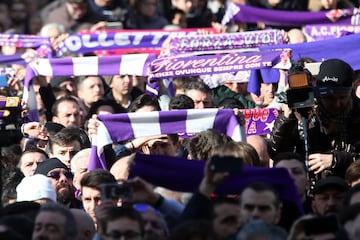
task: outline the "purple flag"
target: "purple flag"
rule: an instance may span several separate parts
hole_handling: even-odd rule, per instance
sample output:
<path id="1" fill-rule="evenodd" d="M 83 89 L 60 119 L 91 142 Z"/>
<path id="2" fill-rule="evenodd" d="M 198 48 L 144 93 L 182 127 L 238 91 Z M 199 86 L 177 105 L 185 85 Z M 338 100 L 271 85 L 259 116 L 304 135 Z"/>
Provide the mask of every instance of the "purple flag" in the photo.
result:
<path id="1" fill-rule="evenodd" d="M 136 154 L 134 161 L 135 163 L 130 166 L 130 178 L 138 176 L 155 185 L 182 192 L 195 192 L 199 185 L 203 176 L 205 161 L 197 161 L 174 157 L 152 155 Z M 286 169 L 282 168 L 245 167 L 241 174 L 231 174 L 215 191 L 216 194 L 239 194 L 245 187 L 254 182 L 260 181 L 270 183 L 277 189 L 282 200 L 293 202 L 298 208 L 299 214 L 303 214 L 303 208 L 293 180 Z"/>
<path id="2" fill-rule="evenodd" d="M 262 22 L 268 24 L 279 25 L 296 26 L 300 26 L 308 24 L 322 24 L 333 23 L 335 22 L 339 24 L 351 24 L 355 25 L 360 23 L 360 19 L 359 10 L 355 8 L 347 9 L 336 9 L 325 11 L 314 12 L 302 11 L 295 11 L 273 10 L 259 8 L 253 7 L 246 5 L 237 4 L 230 2 L 227 9 L 222 22 L 223 25 L 231 21 L 236 21 L 248 23 L 253 23 Z"/>
<path id="3" fill-rule="evenodd" d="M 195 133 L 213 128 L 231 137 L 236 141 L 241 141 L 245 140 L 245 135 L 244 128 L 240 126 L 233 110 L 229 109 L 190 109 L 188 110 L 162 111 L 135 113 L 119 114 L 103 115 L 99 115 L 99 125 L 97 135 L 93 137 L 93 144 L 91 157 L 89 165 L 89 170 L 97 168 L 107 168 L 103 156 L 103 150 L 104 146 L 114 143 L 145 136 L 151 136 L 163 134 Z"/>

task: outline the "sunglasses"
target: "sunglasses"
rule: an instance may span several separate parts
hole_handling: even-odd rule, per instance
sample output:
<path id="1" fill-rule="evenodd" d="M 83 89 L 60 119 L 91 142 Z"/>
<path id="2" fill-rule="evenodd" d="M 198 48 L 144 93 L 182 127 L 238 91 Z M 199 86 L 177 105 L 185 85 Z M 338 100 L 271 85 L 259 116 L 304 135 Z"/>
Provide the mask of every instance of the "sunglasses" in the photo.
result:
<path id="1" fill-rule="evenodd" d="M 73 173 L 69 171 L 56 171 L 49 173 L 47 176 L 57 180 L 60 178 L 61 174 L 62 174 L 68 179 L 73 179 Z"/>

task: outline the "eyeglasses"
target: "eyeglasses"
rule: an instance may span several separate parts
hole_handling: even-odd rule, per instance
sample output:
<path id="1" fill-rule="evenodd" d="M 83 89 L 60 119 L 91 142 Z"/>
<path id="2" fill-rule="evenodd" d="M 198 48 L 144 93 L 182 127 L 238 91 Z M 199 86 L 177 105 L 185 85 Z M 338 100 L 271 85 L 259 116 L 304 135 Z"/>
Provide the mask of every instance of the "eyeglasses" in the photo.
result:
<path id="1" fill-rule="evenodd" d="M 118 231 L 114 230 L 116 231 L 109 232 L 111 233 L 106 233 L 105 236 L 114 239 L 121 239 L 121 237 L 123 237 L 127 240 L 130 240 L 137 239 L 141 234 L 137 232 L 129 230 L 127 231 L 122 232 Z"/>
<path id="2" fill-rule="evenodd" d="M 71 179 L 73 179 L 73 173 L 69 171 L 52 171 L 54 172 L 50 172 L 47 176 L 57 180 L 60 178 L 61 174 L 63 174 L 66 178 Z"/>

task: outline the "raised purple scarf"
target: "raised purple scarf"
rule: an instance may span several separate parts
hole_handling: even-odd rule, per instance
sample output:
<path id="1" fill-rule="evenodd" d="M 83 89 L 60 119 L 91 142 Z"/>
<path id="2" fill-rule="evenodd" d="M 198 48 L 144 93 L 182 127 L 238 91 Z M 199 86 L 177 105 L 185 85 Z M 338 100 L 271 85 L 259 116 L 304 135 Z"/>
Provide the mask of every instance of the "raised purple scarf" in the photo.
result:
<path id="1" fill-rule="evenodd" d="M 166 134 L 191 133 L 195 133 L 209 129 L 215 129 L 231 137 L 236 141 L 245 141 L 245 130 L 240 126 L 236 117 L 232 109 L 217 109 L 196 109 L 168 111 L 133 113 L 104 115 L 99 115 L 99 125 L 97 135 L 93 137 L 93 143 L 91 156 L 88 168 L 90 170 L 98 168 L 102 168 L 107 169 L 103 154 L 103 147 L 110 144 L 139 137 Z"/>
<path id="2" fill-rule="evenodd" d="M 205 161 L 188 160 L 182 158 L 154 155 L 146 155 L 137 153 L 134 160 L 135 164 L 130 165 L 130 178 L 138 176 L 155 185 L 182 192 L 194 192 L 197 190 L 203 176 L 204 172 Z M 290 201 L 296 204 L 300 213 L 303 213 L 303 208 L 293 180 L 286 169 L 282 168 L 248 167 L 244 167 L 243 173 L 239 174 L 231 174 L 215 191 L 216 194 L 239 194 L 245 187 L 254 182 L 261 181 L 269 183 L 277 189 L 282 200 Z"/>

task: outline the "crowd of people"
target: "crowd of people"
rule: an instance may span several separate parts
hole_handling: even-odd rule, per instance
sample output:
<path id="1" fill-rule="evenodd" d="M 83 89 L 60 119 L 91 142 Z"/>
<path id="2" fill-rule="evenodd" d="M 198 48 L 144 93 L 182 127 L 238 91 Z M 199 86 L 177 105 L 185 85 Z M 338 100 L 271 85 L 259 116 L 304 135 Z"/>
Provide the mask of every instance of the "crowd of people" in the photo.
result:
<path id="1" fill-rule="evenodd" d="M 319 239 L 360 239 L 360 160 L 360 90 L 358 70 L 339 57 L 322 61 L 316 74 L 306 69 L 306 63 L 317 62 L 310 57 L 305 56 L 295 62 L 290 70 L 278 69 L 277 79 L 270 81 L 260 78 L 258 93 L 250 92 L 248 86 L 254 71 L 245 70 L 234 73 L 217 74 L 218 86 L 209 86 L 203 76 L 184 76 L 171 79 L 171 92 L 161 80 L 158 97 L 148 93 L 146 76 L 123 75 L 51 76 L 36 76 L 32 80 L 37 109 L 38 121 L 30 120 L 28 105 L 24 101 L 15 109 L 1 103 L 13 97 L 22 98 L 26 67 L 12 63 L 14 75 L 7 75 L 7 86 L 0 87 L 1 117 L 0 142 L 1 178 L 0 239 L 72 239 L 182 240 Z M 229 23 L 226 27 L 220 24 L 229 2 L 210 0 L 133 0 L 129 1 L 105 0 L 2 0 L 0 4 L 0 29 L 1 33 L 36 35 L 50 38 L 53 49 L 69 35 L 83 31 L 132 29 L 149 30 L 155 29 L 214 28 L 222 32 L 247 31 L 274 28 L 283 30 L 283 42 L 291 44 L 308 42 L 300 26 L 274 26 L 263 23 Z M 174 133 L 137 137 L 107 145 L 104 149 L 104 168 L 90 169 L 101 121 L 99 117 L 108 114 L 148 114 L 152 112 L 186 110 L 202 111 L 209 109 L 233 109 L 239 125 L 244 129 L 247 122 L 241 110 L 266 108 L 277 109 L 278 114 L 270 133 L 261 135 L 249 134 L 239 143 L 219 130 L 210 129 L 189 133 Z M 264 9 L 295 11 L 315 11 L 359 7 L 359 1 L 341 0 L 302 1 L 280 0 L 238 1 L 236 3 Z M 311 105 L 300 106 L 304 98 L 290 98 L 291 76 L 305 76 Z M 2 54 L 10 55 L 28 50 L 2 44 Z M 148 174 L 138 175 L 141 162 L 146 160 L 153 167 L 144 170 Z M 7 119 L 6 111 L 10 111 L 11 118 Z M 117 128 L 127 128 L 118 123 Z M 305 95 L 308 91 L 298 91 Z"/>

